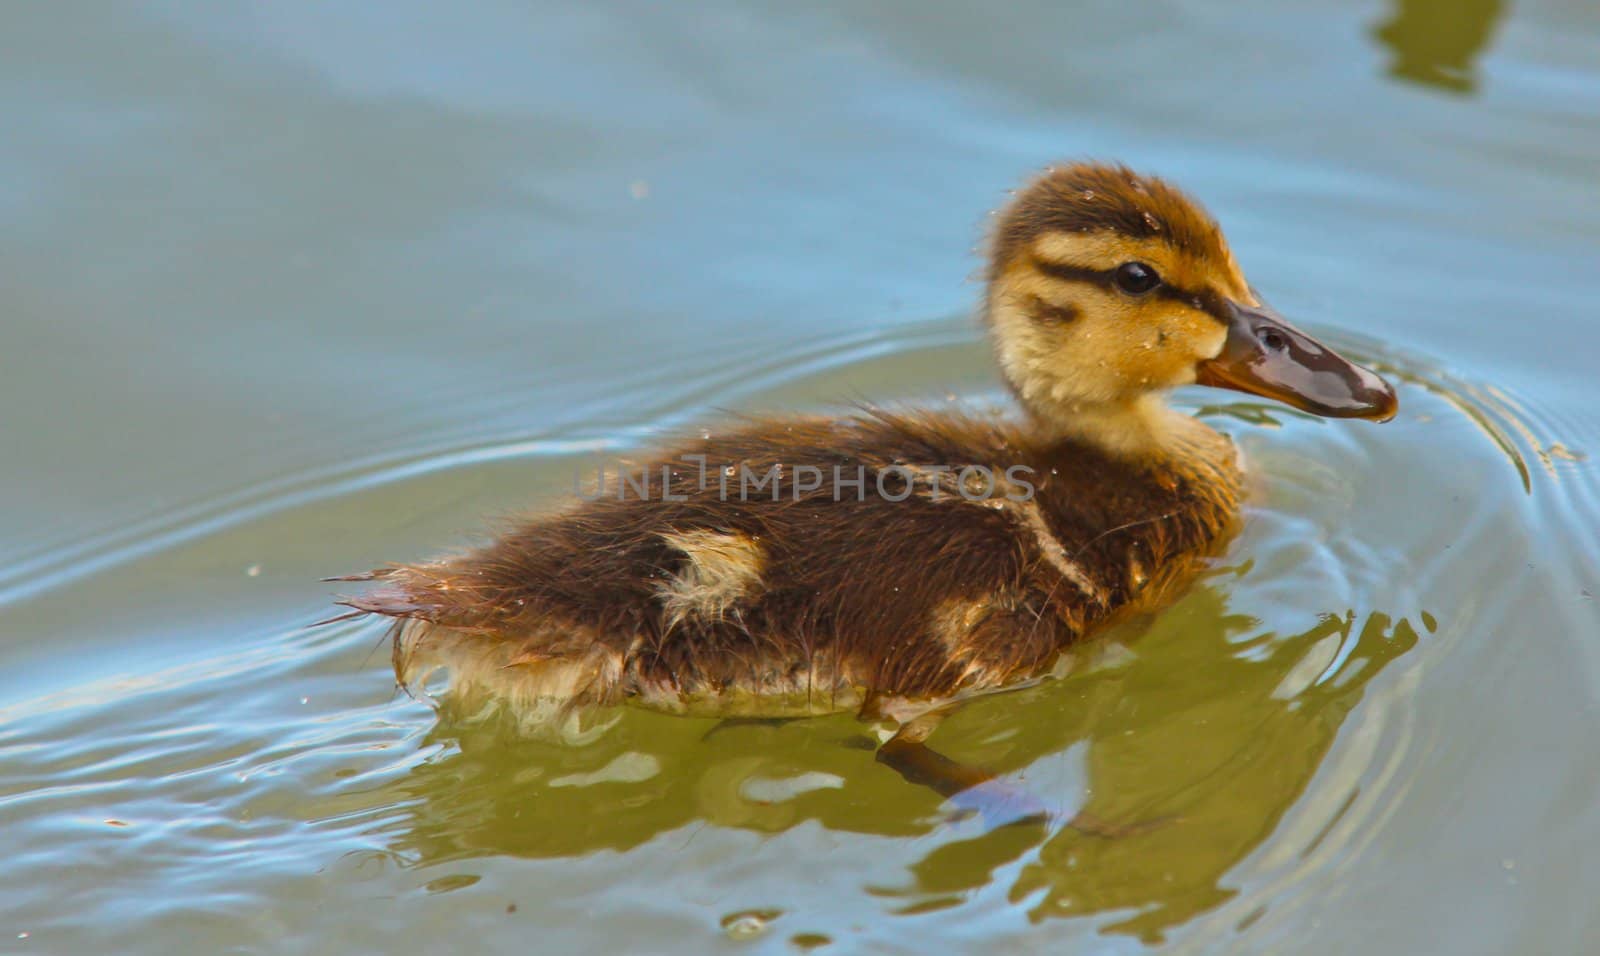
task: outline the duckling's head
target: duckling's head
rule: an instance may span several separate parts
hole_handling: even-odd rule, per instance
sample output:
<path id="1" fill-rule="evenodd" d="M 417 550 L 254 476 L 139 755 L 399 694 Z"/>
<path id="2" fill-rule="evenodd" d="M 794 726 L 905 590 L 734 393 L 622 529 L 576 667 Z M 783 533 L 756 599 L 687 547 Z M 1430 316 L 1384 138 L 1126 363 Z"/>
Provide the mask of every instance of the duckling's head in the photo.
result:
<path id="1" fill-rule="evenodd" d="M 1020 192 L 999 214 L 992 241 L 985 312 L 1003 374 L 1041 427 L 1063 434 L 1076 432 L 1115 448 L 1134 450 L 1160 442 L 1173 417 L 1162 397 L 1171 388 L 1198 383 L 1263 395 L 1318 415 L 1388 420 L 1397 412 L 1397 397 L 1386 382 L 1291 326 L 1261 301 L 1244 277 L 1215 221 L 1192 199 L 1163 181 L 1117 166 L 1083 163 L 1049 169 Z"/>

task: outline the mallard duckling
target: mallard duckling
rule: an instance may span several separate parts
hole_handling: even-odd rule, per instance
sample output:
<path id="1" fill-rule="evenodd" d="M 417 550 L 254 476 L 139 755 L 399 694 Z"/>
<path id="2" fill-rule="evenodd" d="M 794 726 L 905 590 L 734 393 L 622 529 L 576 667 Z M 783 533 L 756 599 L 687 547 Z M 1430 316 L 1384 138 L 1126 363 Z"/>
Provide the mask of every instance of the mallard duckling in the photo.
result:
<path id="1" fill-rule="evenodd" d="M 343 580 L 378 580 L 365 594 L 341 601 L 354 611 L 394 617 L 393 662 L 402 686 L 438 665 L 453 672 L 453 694 L 489 696 L 521 709 L 632 702 L 668 711 L 728 715 L 800 715 L 845 709 L 905 721 L 940 704 L 1047 674 L 1065 651 L 1130 608 L 1151 606 L 1225 543 L 1235 524 L 1243 476 L 1231 441 L 1165 403 L 1169 390 L 1196 383 L 1264 395 L 1317 415 L 1385 420 L 1396 414 L 1396 395 L 1384 381 L 1287 324 L 1248 285 L 1214 220 L 1167 182 L 1111 165 L 1077 164 L 1048 169 L 999 212 L 990 242 L 983 315 L 1001 370 L 1022 410 L 1015 420 L 950 413 L 868 410 L 848 415 L 762 419 L 670 449 L 603 494 L 524 524 L 478 550 L 426 564 L 394 566 Z M 973 782 L 957 772 L 939 787 L 949 793 Z M 908 777 L 931 772 L 901 764 Z"/>

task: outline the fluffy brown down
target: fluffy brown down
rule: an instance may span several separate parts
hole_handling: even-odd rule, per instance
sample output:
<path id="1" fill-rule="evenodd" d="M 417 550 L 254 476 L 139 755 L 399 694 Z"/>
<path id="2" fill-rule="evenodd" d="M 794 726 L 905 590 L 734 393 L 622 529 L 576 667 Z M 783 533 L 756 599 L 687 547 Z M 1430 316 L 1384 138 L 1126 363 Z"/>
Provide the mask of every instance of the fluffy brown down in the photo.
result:
<path id="1" fill-rule="evenodd" d="M 760 421 L 729 435 L 700 440 L 652 462 L 650 498 L 618 497 L 614 474 L 603 497 L 527 523 L 477 551 L 444 562 L 375 571 L 383 583 L 345 603 L 354 609 L 398 618 L 394 664 L 403 683 L 429 664 L 443 663 L 499 697 L 561 697 L 574 704 L 629 699 L 671 710 L 770 711 L 775 703 L 806 712 L 858 706 L 869 694 L 936 700 L 1005 684 L 1048 669 L 1059 652 L 1144 596 L 1153 596 L 1226 538 L 1240 486 L 1230 443 L 1205 430 L 1181 456 L 1133 463 L 1072 442 L 1037 446 L 1012 425 L 967 417 L 870 414 L 846 418 Z M 701 490 L 699 467 L 683 455 L 704 455 L 711 465 L 745 465 L 759 477 L 781 464 L 780 477 L 740 501 L 736 476 L 724 497 L 714 472 Z M 1003 484 L 990 495 L 960 494 L 957 476 L 915 466 L 986 464 Z M 865 468 L 864 500 L 849 486 L 835 502 L 834 466 L 848 479 Z M 795 494 L 797 465 L 819 468 L 823 487 Z M 1029 502 L 1003 476 L 1014 464 L 1035 490 Z M 896 462 L 912 468 L 909 488 L 903 471 L 887 472 L 881 498 L 875 475 Z M 671 465 L 670 496 L 659 486 L 663 463 Z"/>

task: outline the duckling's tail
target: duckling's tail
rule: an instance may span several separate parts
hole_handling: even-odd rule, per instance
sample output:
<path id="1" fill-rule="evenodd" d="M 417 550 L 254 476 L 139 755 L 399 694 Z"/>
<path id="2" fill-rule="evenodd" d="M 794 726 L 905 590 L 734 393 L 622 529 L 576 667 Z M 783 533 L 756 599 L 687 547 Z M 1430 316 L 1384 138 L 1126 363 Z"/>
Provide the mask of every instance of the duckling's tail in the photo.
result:
<path id="1" fill-rule="evenodd" d="M 353 609 L 311 623 L 307 628 L 314 628 L 375 614 L 396 617 L 400 616 L 399 607 L 384 599 L 385 589 L 380 588 L 359 597 L 341 597 L 335 604 Z M 326 583 L 337 582 L 368 582 L 381 580 L 395 575 L 401 568 L 392 566 L 358 573 L 325 577 L 320 580 Z"/>
<path id="2" fill-rule="evenodd" d="M 323 578 L 324 582 L 383 582 L 358 595 L 340 597 L 334 603 L 352 610 L 314 623 L 313 627 L 374 614 L 400 620 L 415 620 L 469 627 L 473 622 L 464 619 L 463 609 L 472 606 L 452 592 L 452 577 L 446 569 L 406 565 L 394 565 L 365 572 Z"/>
<path id="3" fill-rule="evenodd" d="M 396 684 L 408 694 L 425 685 L 429 674 L 441 668 L 450 672 L 452 694 L 467 714 L 485 703 L 505 704 L 527 728 L 572 716 L 583 704 L 616 702 L 624 691 L 624 655 L 572 624 L 537 613 L 520 599 L 508 598 L 472 569 L 444 562 L 434 565 L 400 565 L 327 580 L 376 583 L 361 594 L 341 597 L 335 603 L 350 609 L 319 624 L 376 615 L 393 620 L 388 636 Z"/>
<path id="4" fill-rule="evenodd" d="M 352 574 L 331 576 L 322 578 L 322 582 L 366 582 L 391 576 L 400 569 L 395 566 L 381 568 Z"/>

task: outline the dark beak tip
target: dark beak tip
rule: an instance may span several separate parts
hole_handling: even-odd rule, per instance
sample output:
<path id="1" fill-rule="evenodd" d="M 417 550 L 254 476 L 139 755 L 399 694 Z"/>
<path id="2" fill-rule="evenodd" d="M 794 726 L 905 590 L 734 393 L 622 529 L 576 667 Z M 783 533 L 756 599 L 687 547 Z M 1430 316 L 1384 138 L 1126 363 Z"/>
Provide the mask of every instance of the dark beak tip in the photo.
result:
<path id="1" fill-rule="evenodd" d="M 1304 403 L 1289 401 L 1287 403 L 1320 417 L 1334 419 L 1349 419 L 1385 423 L 1396 417 L 1398 410 L 1398 403 L 1391 395 L 1345 404 L 1323 404 L 1314 402 Z"/>
<path id="2" fill-rule="evenodd" d="M 1365 383 L 1368 394 L 1367 406 L 1370 410 L 1360 417 L 1379 423 L 1391 421 L 1397 416 L 1399 407 L 1398 395 L 1390 383 L 1368 369 L 1360 368 L 1364 378 L 1370 378 L 1370 382 Z"/>
<path id="3" fill-rule="evenodd" d="M 1372 420 L 1381 423 L 1390 421 L 1397 417 L 1399 405 L 1397 396 L 1392 391 L 1386 394 L 1383 404 L 1379 408 L 1379 412 Z"/>

